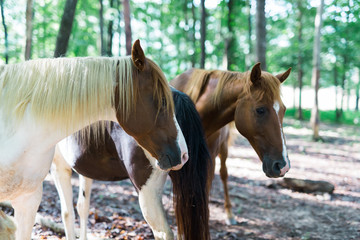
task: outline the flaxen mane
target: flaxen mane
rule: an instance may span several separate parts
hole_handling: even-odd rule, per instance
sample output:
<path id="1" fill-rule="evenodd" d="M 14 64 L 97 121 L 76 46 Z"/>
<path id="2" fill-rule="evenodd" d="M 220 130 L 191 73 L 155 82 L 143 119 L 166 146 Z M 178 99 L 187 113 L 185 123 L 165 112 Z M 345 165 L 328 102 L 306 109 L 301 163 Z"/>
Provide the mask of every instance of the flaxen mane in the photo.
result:
<path id="1" fill-rule="evenodd" d="M 0 101 L 2 109 L 5 114 L 7 122 L 19 122 L 27 110 L 37 120 L 53 124 L 59 128 L 67 129 L 71 127 L 77 122 L 91 121 L 91 119 L 103 113 L 104 109 L 108 109 L 114 106 L 114 88 L 117 82 L 119 91 L 120 106 L 123 117 L 126 119 L 133 105 L 134 93 L 138 90 L 134 89 L 132 76 L 133 70 L 132 61 L 130 57 L 120 58 L 86 57 L 87 58 L 67 58 L 45 59 L 33 60 L 22 63 L 6 65 L 0 73 Z"/>
<path id="2" fill-rule="evenodd" d="M 15 240 L 15 235 L 16 227 L 12 219 L 6 215 L 3 211 L 0 210 L 0 239 L 3 240 Z"/>
<path id="3" fill-rule="evenodd" d="M 212 96 L 211 100 L 213 104 L 218 105 L 224 88 L 229 87 L 233 87 L 230 85 L 236 85 L 240 84 L 242 86 L 241 91 L 242 91 L 239 95 L 239 97 L 253 97 L 256 101 L 260 101 L 262 99 L 266 96 L 271 98 L 270 100 L 280 99 L 280 81 L 275 77 L 269 73 L 265 72 L 262 72 L 261 79 L 260 83 L 256 86 L 256 90 L 252 91 L 254 86 L 250 80 L 250 72 L 246 72 L 244 73 L 227 71 L 215 70 L 208 70 L 194 69 L 194 70 L 185 88 L 185 93 L 188 94 L 195 103 L 204 91 L 209 82 L 209 78 L 217 78 L 218 82 Z"/>

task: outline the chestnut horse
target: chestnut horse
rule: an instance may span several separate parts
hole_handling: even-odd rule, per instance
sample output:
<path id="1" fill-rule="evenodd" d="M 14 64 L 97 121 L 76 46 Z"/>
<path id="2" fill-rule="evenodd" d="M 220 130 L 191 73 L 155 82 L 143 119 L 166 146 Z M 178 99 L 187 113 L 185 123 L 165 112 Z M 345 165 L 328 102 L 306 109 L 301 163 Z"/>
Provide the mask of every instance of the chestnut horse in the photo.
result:
<path id="1" fill-rule="evenodd" d="M 178 239 L 196 240 L 201 239 L 209 239 L 208 218 L 208 203 L 207 178 L 212 165 L 203 133 L 200 118 L 191 99 L 185 94 L 173 89 L 176 117 L 183 132 L 189 151 L 189 160 L 181 170 L 168 172 L 156 168 L 153 158 L 146 154 L 133 138 L 125 133 L 117 123 L 111 123 L 110 131 L 106 131 L 104 142 L 96 140 L 94 135 L 90 132 L 89 139 L 82 141 L 77 138 L 75 134 L 61 141 L 58 145 L 51 171 L 61 200 L 62 214 L 67 240 L 75 240 L 74 221 L 74 214 L 71 183 L 71 166 L 79 175 L 80 179 L 79 194 L 77 208 L 80 219 L 80 239 L 85 240 L 86 236 L 92 179 L 107 181 L 115 181 L 130 178 L 139 195 L 139 203 L 144 217 L 150 226 L 156 239 L 173 239 L 174 235 L 167 222 L 165 213 L 162 203 L 162 196 L 163 188 L 167 175 L 171 177 L 173 185 L 175 212 L 178 228 Z"/>
<path id="2" fill-rule="evenodd" d="M 188 157 L 187 148 L 180 129 L 176 127 L 174 120 L 173 102 L 169 86 L 163 74 L 157 65 L 145 56 L 138 40 L 133 45 L 131 57 L 119 58 L 65 58 L 32 60 L 22 63 L 2 66 L 0 72 L 0 201 L 10 201 L 15 210 L 15 221 L 17 225 L 16 239 L 23 240 L 30 239 L 36 213 L 42 197 L 42 183 L 48 172 L 53 158 L 56 142 L 94 122 L 101 120 L 110 120 L 117 121 L 129 135 L 133 136 L 140 145 L 152 156 L 157 159 L 156 165 L 165 170 L 178 169 L 185 163 Z M 95 132 L 102 136 L 105 127 L 98 124 L 95 128 Z"/>
<path id="3" fill-rule="evenodd" d="M 291 72 L 291 67 L 285 72 L 275 76 L 267 72 L 261 71 L 260 62 L 254 65 L 251 71 L 243 73 L 216 70 L 210 71 L 196 69 L 192 69 L 178 76 L 171 81 L 171 85 L 189 95 L 194 102 L 202 120 L 206 138 L 213 162 L 218 154 L 221 160 L 220 175 L 224 187 L 225 201 L 224 203 L 227 216 L 226 224 L 236 224 L 231 209 L 231 204 L 228 192 L 227 180 L 228 176 L 226 165 L 227 151 L 227 143 L 229 135 L 229 129 L 227 125 L 234 120 L 237 129 L 250 143 L 258 155 L 263 164 L 263 170 L 267 177 L 283 177 L 290 167 L 290 163 L 288 158 L 282 126 L 282 122 L 285 111 L 285 107 L 280 96 L 280 84 L 284 82 Z"/>

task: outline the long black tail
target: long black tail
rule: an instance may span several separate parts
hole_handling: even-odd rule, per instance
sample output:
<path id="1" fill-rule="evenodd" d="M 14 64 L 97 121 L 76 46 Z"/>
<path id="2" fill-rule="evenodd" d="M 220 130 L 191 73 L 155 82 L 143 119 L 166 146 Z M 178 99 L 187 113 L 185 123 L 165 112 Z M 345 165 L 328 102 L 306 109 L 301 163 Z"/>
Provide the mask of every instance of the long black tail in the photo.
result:
<path id="1" fill-rule="evenodd" d="M 172 88 L 175 107 L 176 117 L 184 135 L 188 147 L 189 155 L 189 161 L 178 171 L 171 171 L 169 174 L 173 184 L 173 191 L 174 195 L 173 199 L 178 229 L 178 239 L 195 240 L 206 240 L 210 239 L 209 226 L 209 212 L 208 207 L 209 191 L 207 182 L 212 169 L 212 162 L 208 150 L 204 136 L 200 118 L 192 101 L 188 96 Z"/>

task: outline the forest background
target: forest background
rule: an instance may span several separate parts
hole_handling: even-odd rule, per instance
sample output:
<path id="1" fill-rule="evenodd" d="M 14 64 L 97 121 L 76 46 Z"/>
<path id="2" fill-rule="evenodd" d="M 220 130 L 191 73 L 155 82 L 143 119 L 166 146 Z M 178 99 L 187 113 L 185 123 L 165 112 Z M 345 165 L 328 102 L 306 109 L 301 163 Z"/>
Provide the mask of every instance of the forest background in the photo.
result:
<path id="1" fill-rule="evenodd" d="M 292 66 L 292 74 L 283 87 L 284 102 L 289 109 L 287 115 L 303 119 L 310 119 L 310 109 L 316 105 L 320 105 L 320 117 L 325 121 L 360 125 L 359 100 L 360 34 L 356 34 L 360 29 L 360 5 L 358 0 L 206 0 L 184 0 L 180 1 L 168 0 L 162 1 L 122 0 L 0 0 L 1 5 L 2 25 L 0 29 L 0 64 L 14 63 L 30 59 L 58 56 L 124 56 L 130 53 L 131 43 L 136 39 L 140 39 L 147 55 L 158 63 L 169 80 L 191 67 L 240 71 L 247 71 L 259 60 L 263 69 L 273 73 L 281 72 Z M 320 17 L 322 21 L 316 30 L 316 20 Z M 314 67 L 318 73 L 318 76 L 314 76 Z M 318 47 L 316 43 L 317 33 L 319 38 Z"/>

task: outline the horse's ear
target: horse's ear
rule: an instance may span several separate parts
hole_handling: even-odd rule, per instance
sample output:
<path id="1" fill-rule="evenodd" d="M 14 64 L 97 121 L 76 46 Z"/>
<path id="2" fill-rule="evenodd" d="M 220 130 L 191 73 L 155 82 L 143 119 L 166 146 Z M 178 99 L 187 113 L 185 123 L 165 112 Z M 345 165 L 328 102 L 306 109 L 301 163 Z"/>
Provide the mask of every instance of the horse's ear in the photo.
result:
<path id="1" fill-rule="evenodd" d="M 290 74 L 292 68 L 290 67 L 288 70 L 283 73 L 276 75 L 276 76 L 280 81 L 282 83 L 287 79 Z"/>
<path id="2" fill-rule="evenodd" d="M 261 78 L 261 65 L 259 61 L 258 63 L 256 63 L 253 67 L 251 71 L 250 78 L 250 79 L 255 86 L 260 80 Z"/>
<path id="3" fill-rule="evenodd" d="M 138 38 L 134 43 L 132 47 L 132 51 L 131 54 L 132 60 L 135 66 L 141 71 L 143 71 L 145 66 L 145 57 L 142 47 L 141 49 L 140 41 Z"/>

